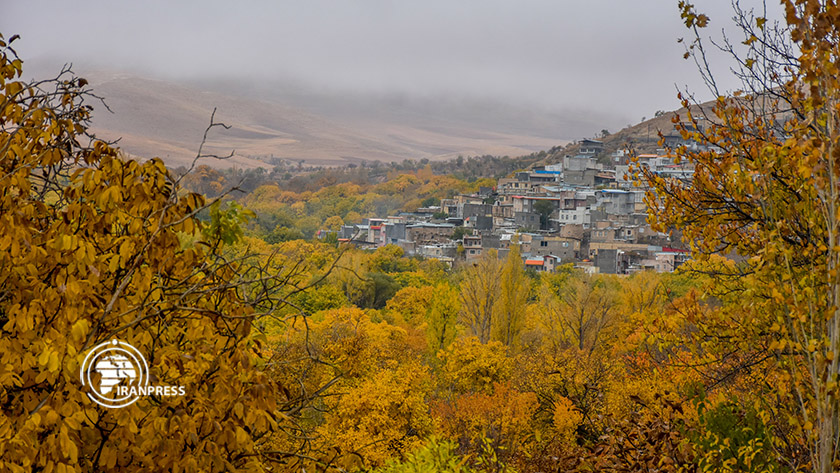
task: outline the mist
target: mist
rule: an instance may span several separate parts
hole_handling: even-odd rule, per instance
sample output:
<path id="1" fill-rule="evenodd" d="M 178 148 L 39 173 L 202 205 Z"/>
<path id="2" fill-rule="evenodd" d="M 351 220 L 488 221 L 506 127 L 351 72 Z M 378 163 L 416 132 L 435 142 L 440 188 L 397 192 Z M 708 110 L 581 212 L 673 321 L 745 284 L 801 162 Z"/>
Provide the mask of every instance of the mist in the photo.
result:
<path id="1" fill-rule="evenodd" d="M 400 2 L 381 0 L 337 2 L 327 0 L 226 2 L 216 1 L 170 1 L 118 2 L 107 0 L 76 2 L 38 0 L 5 4 L 0 26 L 5 36 L 22 35 L 16 47 L 23 58 L 56 63 L 71 62 L 82 67 L 122 70 L 161 78 L 196 80 L 217 79 L 261 83 L 275 81 L 294 82 L 323 91 L 463 96 L 554 109 L 587 109 L 612 114 L 619 120 L 636 120 L 659 109 L 675 109 L 677 87 L 702 88 L 693 63 L 682 58 L 683 46 L 676 41 L 689 33 L 680 21 L 676 1 L 505 1 L 501 0 Z M 711 33 L 725 25 L 732 9 L 725 1 L 699 1 L 698 8 L 712 17 Z"/>

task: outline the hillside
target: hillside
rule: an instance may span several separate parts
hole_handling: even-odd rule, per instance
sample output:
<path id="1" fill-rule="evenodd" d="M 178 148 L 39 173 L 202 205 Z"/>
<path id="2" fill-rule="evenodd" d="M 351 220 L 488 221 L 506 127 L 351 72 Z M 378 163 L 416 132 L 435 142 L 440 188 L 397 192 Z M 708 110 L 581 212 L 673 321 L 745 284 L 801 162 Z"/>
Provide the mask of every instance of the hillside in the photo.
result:
<path id="1" fill-rule="evenodd" d="M 208 142 L 208 151 L 223 155 L 235 149 L 235 157 L 226 161 L 207 160 L 206 164 L 217 167 L 262 168 L 277 159 L 314 165 L 342 165 L 364 161 L 442 160 L 458 156 L 497 155 L 519 156 L 565 144 L 583 128 L 596 129 L 599 118 L 583 117 L 578 124 L 574 115 L 564 116 L 494 105 L 386 97 L 344 97 L 271 94 L 261 90 L 223 92 L 219 85 L 183 84 L 114 73 L 84 72 L 97 94 L 105 98 L 113 113 L 109 113 L 100 104 L 94 114 L 93 131 L 103 138 L 118 141 L 121 148 L 130 155 L 145 157 L 159 156 L 171 166 L 187 165 L 194 156 L 213 109 L 217 109 L 216 119 L 231 126 L 230 130 L 216 129 Z"/>
<path id="2" fill-rule="evenodd" d="M 611 153 L 620 149 L 629 148 L 639 153 L 651 153 L 663 147 L 659 143 L 659 132 L 667 136 L 677 134 L 672 120 L 676 113 L 682 121 L 686 119 L 686 108 L 680 109 L 662 113 L 658 116 L 620 130 L 620 131 L 596 138 L 604 143 L 604 153 Z M 561 160 L 563 156 L 577 154 L 580 144 L 576 141 L 558 149 L 536 165 L 552 164 Z M 710 111 L 714 102 L 706 102 L 692 108 L 696 116 L 700 108 Z"/>

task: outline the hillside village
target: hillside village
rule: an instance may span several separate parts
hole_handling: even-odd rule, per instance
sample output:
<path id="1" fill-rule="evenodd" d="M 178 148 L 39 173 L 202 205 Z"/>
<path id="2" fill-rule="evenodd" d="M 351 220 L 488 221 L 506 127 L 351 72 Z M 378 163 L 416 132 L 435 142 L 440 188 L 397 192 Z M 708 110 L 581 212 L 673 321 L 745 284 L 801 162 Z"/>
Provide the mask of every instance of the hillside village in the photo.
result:
<path id="1" fill-rule="evenodd" d="M 541 272 L 552 272 L 568 262 L 591 273 L 628 274 L 643 270 L 672 272 L 689 258 L 689 252 L 680 245 L 679 237 L 654 231 L 646 221 L 645 188 L 633 182 L 629 153 L 621 149 L 608 154 L 602 141 L 585 139 L 576 144 L 574 154 L 566 155 L 558 162 L 515 173 L 512 177 L 500 178 L 494 188 L 483 187 L 476 193 L 441 200 L 440 204 L 381 218 L 368 218 L 357 224 L 343 225 L 337 239 L 369 250 L 391 244 L 401 247 L 406 254 L 439 259 L 451 265 L 458 260 L 474 261 L 492 249 L 505 258 L 512 244 L 517 244 L 526 268 Z M 638 155 L 637 166 L 644 166 L 656 173 L 683 180 L 692 180 L 694 169 L 690 163 L 676 164 L 663 148 L 654 153 Z M 679 136 L 668 136 L 665 145 L 697 147 L 696 143 L 683 141 Z"/>

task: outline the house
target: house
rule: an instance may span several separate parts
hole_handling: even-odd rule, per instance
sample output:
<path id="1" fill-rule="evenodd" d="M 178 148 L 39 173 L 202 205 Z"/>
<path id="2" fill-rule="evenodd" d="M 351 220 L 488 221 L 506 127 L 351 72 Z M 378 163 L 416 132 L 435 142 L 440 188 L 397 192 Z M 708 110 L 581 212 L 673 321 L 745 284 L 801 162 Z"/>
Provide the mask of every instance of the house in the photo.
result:
<path id="1" fill-rule="evenodd" d="M 675 270 L 688 259 L 688 252 L 684 250 L 678 250 L 670 248 L 663 248 L 663 251 L 655 253 L 655 268 L 657 272 L 672 272 Z"/>
<path id="2" fill-rule="evenodd" d="M 617 187 L 622 188 L 630 188 L 634 186 L 634 179 L 633 174 L 630 170 L 630 165 L 624 164 L 620 165 L 615 165 L 615 179 Z"/>
<path id="3" fill-rule="evenodd" d="M 535 212 L 535 205 L 537 202 L 544 201 L 549 202 L 554 209 L 560 208 L 565 206 L 566 199 L 563 197 L 535 196 L 518 196 L 513 196 L 513 209 L 514 213 L 521 212 Z"/>
<path id="4" fill-rule="evenodd" d="M 596 256 L 595 261 L 595 265 L 598 269 L 598 272 L 604 274 L 627 274 L 628 260 L 624 252 L 616 249 L 611 250 L 600 250 Z"/>
<path id="5" fill-rule="evenodd" d="M 402 240 L 406 240 L 406 223 L 401 222 L 399 223 L 384 223 L 384 242 L 387 246 L 387 244 L 396 244 Z"/>
<path id="6" fill-rule="evenodd" d="M 471 260 L 481 258 L 482 254 L 482 237 L 479 233 L 478 235 L 465 235 L 463 239 L 464 256 L 468 261 Z"/>
<path id="7" fill-rule="evenodd" d="M 406 225 L 406 239 L 421 245 L 426 245 L 444 243 L 449 241 L 454 231 L 454 225 L 446 223 L 433 223 L 421 222 L 413 224 Z"/>
<path id="8" fill-rule="evenodd" d="M 629 191 L 616 189 L 604 189 L 596 192 L 596 197 L 597 201 L 596 206 L 603 209 L 608 215 L 627 215 L 635 212 L 636 208 L 635 204 L 636 200 L 635 193 Z"/>
<path id="9" fill-rule="evenodd" d="M 515 212 L 515 216 L 514 220 L 516 227 L 521 228 L 534 230 L 539 229 L 541 225 L 540 216 L 537 212 Z"/>
<path id="10" fill-rule="evenodd" d="M 556 217 L 555 221 L 561 226 L 569 224 L 579 224 L 586 228 L 590 227 L 591 221 L 591 212 L 589 208 L 585 206 L 582 206 L 570 209 L 561 209 L 557 211 Z"/>
<path id="11" fill-rule="evenodd" d="M 452 259 L 456 256 L 457 246 L 453 243 L 443 243 L 445 244 L 426 245 L 420 246 L 417 250 L 417 255 L 439 259 L 443 259 L 447 258 Z"/>
<path id="12" fill-rule="evenodd" d="M 551 255 L 547 255 L 540 257 L 524 257 L 524 265 L 526 269 L 533 269 L 539 272 L 555 272 L 560 260 L 557 256 Z"/>
<path id="13" fill-rule="evenodd" d="M 580 141 L 579 154 L 584 155 L 597 155 L 603 151 L 604 146 L 602 141 L 588 139 L 584 139 Z"/>
<path id="14" fill-rule="evenodd" d="M 557 236 L 574 239 L 581 241 L 583 240 L 585 235 L 584 228 L 583 224 L 564 224 L 560 229 Z"/>
<path id="15" fill-rule="evenodd" d="M 580 258 L 581 240 L 579 239 L 557 236 L 550 236 L 536 235 L 531 242 L 530 253 L 540 257 L 552 255 L 560 261 L 572 261 Z"/>
<path id="16" fill-rule="evenodd" d="M 588 168 L 584 170 L 576 171 L 569 170 L 564 173 L 564 182 L 569 185 L 589 187 L 594 187 L 596 178 L 600 171 L 598 169 Z"/>
<path id="17" fill-rule="evenodd" d="M 571 156 L 565 156 L 563 160 L 564 175 L 570 171 L 582 171 L 588 169 L 600 169 L 601 166 L 593 156 L 589 155 L 584 155 Z"/>

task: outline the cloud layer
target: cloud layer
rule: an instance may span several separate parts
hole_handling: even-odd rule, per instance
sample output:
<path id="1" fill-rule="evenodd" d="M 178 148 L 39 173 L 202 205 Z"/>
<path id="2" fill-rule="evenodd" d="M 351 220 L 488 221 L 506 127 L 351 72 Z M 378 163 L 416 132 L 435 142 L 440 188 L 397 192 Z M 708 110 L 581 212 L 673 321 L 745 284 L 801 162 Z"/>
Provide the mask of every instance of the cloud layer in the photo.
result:
<path id="1" fill-rule="evenodd" d="M 244 83 L 294 80 L 312 87 L 336 91 L 398 93 L 486 98 L 552 110 L 589 108 L 634 122 L 656 110 L 677 108 L 676 87 L 702 88 L 692 62 L 682 60 L 683 47 L 675 39 L 689 34 L 680 21 L 676 1 L 573 0 L 460 0 L 426 0 L 413 2 L 392 0 L 326 1 L 150 1 L 136 2 L 105 0 L 77 2 L 35 0 L 5 4 L 0 29 L 7 37 L 16 33 L 23 37 L 16 46 L 24 58 L 74 63 L 81 67 L 126 70 L 152 76 L 183 79 L 241 79 Z M 695 2 L 712 17 L 713 30 L 726 25 L 731 9 L 726 2 L 708 0 Z"/>

